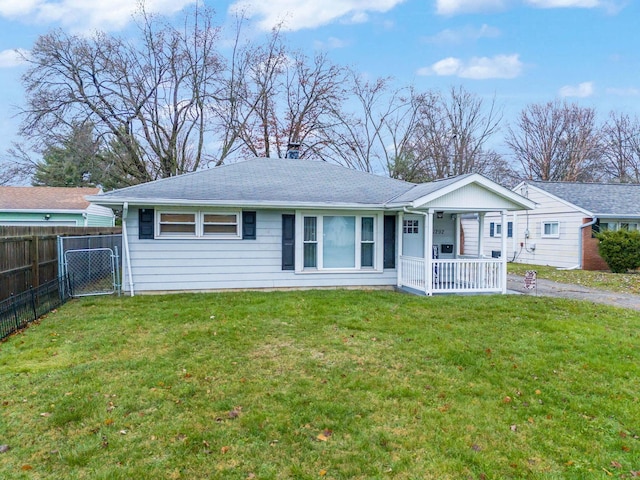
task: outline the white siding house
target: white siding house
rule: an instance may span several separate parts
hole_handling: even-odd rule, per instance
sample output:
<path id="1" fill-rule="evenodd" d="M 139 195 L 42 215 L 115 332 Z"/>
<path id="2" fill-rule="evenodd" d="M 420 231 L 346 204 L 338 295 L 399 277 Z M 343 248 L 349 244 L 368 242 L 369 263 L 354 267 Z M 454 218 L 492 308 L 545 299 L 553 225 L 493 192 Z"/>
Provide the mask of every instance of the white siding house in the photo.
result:
<path id="1" fill-rule="evenodd" d="M 122 210 L 124 243 L 124 290 L 131 292 L 203 291 L 229 289 L 345 287 L 402 287 L 427 294 L 466 291 L 506 292 L 506 260 L 487 258 L 481 254 L 462 255 L 460 217 L 467 212 L 500 212 L 501 218 L 509 211 L 532 208 L 532 202 L 479 175 L 469 175 L 426 184 L 414 184 L 344 168 L 330 163 L 293 159 L 254 159 L 127 188 L 91 198 L 95 203 Z"/>
<path id="2" fill-rule="evenodd" d="M 488 250 L 501 251 L 502 236 L 507 235 L 507 259 L 519 263 L 554 266 L 561 268 L 579 268 L 597 270 L 608 268 L 597 252 L 597 241 L 593 236 L 593 232 L 603 228 L 615 229 L 620 228 L 637 229 L 640 224 L 640 185 L 626 184 L 590 184 L 566 182 L 539 182 L 527 181 L 516 186 L 513 190 L 537 204 L 535 209 L 512 212 L 508 215 L 506 227 L 502 225 L 501 219 L 494 214 L 487 214 L 484 218 L 482 237 Z M 473 238 L 479 227 L 480 219 L 468 217 L 463 222 L 465 237 L 465 250 L 473 247 Z"/>

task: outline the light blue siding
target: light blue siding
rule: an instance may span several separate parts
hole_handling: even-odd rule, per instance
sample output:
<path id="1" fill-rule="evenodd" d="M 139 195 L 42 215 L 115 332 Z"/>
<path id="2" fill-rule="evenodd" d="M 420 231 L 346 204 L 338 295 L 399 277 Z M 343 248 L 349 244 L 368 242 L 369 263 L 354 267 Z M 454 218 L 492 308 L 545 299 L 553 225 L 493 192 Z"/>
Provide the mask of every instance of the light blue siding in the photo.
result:
<path id="1" fill-rule="evenodd" d="M 283 213 L 295 213 L 269 210 L 257 210 L 257 240 L 228 239 L 170 239 L 138 240 L 138 210 L 132 207 L 128 212 L 127 226 L 134 290 L 139 292 L 191 290 L 198 291 L 229 289 L 336 287 L 365 286 L 392 286 L 396 284 L 395 269 L 382 272 L 299 273 L 281 270 L 281 217 Z M 125 290 L 130 290 L 127 269 L 123 274 Z"/>

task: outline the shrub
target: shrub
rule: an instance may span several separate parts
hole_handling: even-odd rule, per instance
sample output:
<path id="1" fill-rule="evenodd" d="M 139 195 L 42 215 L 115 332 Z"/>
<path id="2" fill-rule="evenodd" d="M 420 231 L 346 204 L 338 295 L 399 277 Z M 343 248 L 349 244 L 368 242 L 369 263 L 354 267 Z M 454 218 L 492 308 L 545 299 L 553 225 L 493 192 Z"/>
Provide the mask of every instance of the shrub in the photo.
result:
<path id="1" fill-rule="evenodd" d="M 599 240 L 599 253 L 608 265 L 613 273 L 625 273 L 629 270 L 637 269 L 640 265 L 640 232 L 636 231 L 620 230 L 614 231 L 605 231 L 596 235 Z"/>

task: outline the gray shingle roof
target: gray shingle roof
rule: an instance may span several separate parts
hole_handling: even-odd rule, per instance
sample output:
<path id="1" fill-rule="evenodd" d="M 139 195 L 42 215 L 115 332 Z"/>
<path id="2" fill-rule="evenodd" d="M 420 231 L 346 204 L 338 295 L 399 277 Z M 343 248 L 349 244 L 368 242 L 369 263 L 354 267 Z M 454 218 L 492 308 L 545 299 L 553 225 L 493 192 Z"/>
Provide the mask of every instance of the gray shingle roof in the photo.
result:
<path id="1" fill-rule="evenodd" d="M 264 203 L 281 204 L 307 204 L 311 203 L 343 205 L 380 205 L 414 188 L 415 184 L 350 169 L 324 162 L 304 160 L 256 158 L 240 162 L 113 191 L 100 196 L 101 202 L 119 201 L 160 202 L 164 201 L 194 203 L 235 202 L 239 204 Z"/>
<path id="2" fill-rule="evenodd" d="M 410 190 L 400 195 L 392 200 L 391 203 L 397 203 L 401 204 L 411 202 L 428 195 L 459 181 L 473 174 L 466 174 L 459 176 L 433 181 L 428 183 L 418 184 Z"/>
<path id="3" fill-rule="evenodd" d="M 587 183 L 551 182 L 527 181 L 527 183 L 575 205 L 589 212 L 595 216 L 610 216 L 631 217 L 640 216 L 640 184 L 607 184 Z"/>

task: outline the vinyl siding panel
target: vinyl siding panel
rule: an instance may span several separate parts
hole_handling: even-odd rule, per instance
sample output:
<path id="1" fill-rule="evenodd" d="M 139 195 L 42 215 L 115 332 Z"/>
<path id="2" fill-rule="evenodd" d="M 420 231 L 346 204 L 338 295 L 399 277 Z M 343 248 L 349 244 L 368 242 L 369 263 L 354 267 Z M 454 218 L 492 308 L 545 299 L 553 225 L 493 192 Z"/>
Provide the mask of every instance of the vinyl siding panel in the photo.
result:
<path id="1" fill-rule="evenodd" d="M 49 213 L 49 220 L 44 219 L 47 212 L 0 212 L 0 224 L 11 225 L 34 225 L 38 226 L 57 225 L 84 226 L 84 220 L 81 213 Z"/>
<path id="2" fill-rule="evenodd" d="M 580 230 L 585 214 L 551 197 L 533 189 L 529 189 L 528 198 L 539 204 L 536 209 L 528 212 L 520 211 L 516 215 L 508 214 L 508 221 L 514 221 L 513 239 L 509 238 L 507 244 L 507 250 L 508 260 L 520 263 L 539 265 L 546 265 L 565 268 L 573 267 L 579 264 L 579 240 Z M 485 250 L 490 256 L 491 250 L 501 250 L 501 238 L 489 236 L 490 222 L 500 223 L 500 215 L 488 214 L 485 218 L 484 238 Z M 559 234 L 558 238 L 543 237 L 542 226 L 543 222 L 559 221 Z M 529 234 L 527 239 L 524 233 L 528 230 Z M 506 226 L 502 230 L 506 235 Z"/>
<path id="3" fill-rule="evenodd" d="M 456 210 L 467 211 L 479 206 L 484 210 L 489 210 L 493 209 L 498 210 L 508 209 L 516 207 L 514 203 L 491 192 L 476 184 L 471 184 L 463 187 L 436 199 L 428 204 L 429 207 L 450 210 Z"/>
<path id="4" fill-rule="evenodd" d="M 230 240 L 200 239 L 164 239 L 138 240 L 138 209 L 130 208 L 127 220 L 127 234 L 132 262 L 133 283 L 136 292 L 170 291 L 192 290 L 197 291 L 228 289 L 276 288 L 342 287 L 355 286 L 392 286 L 396 284 L 395 269 L 382 272 L 315 273 L 296 273 L 292 271 L 282 270 L 282 213 L 295 213 L 257 209 L 256 221 L 256 240 L 234 239 Z M 125 268 L 123 276 L 125 290 L 129 290 L 128 272 Z"/>

